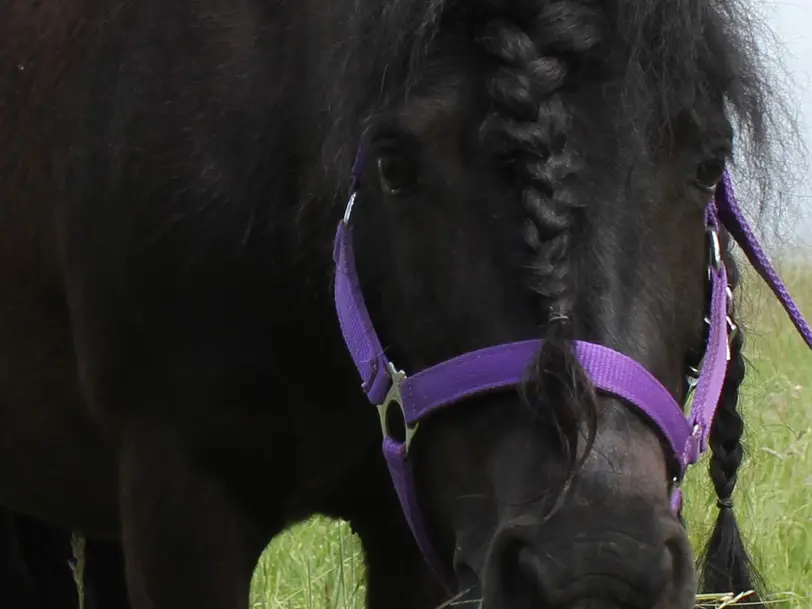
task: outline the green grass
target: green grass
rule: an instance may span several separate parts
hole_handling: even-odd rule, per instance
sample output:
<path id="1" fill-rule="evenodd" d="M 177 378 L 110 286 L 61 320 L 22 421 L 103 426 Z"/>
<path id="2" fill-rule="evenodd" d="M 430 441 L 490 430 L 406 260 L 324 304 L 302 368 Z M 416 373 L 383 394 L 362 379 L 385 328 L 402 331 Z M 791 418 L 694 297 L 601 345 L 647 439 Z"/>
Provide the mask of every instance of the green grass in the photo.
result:
<path id="1" fill-rule="evenodd" d="M 812 420 L 812 356 L 794 331 L 782 310 L 755 276 L 746 276 L 747 300 L 740 305 L 740 315 L 748 329 L 746 351 L 750 364 L 740 406 L 748 426 L 745 438 L 748 451 L 734 498 L 740 524 L 774 596 L 776 608 L 812 608 Z M 290 529 L 268 547 L 255 573 L 251 607 L 274 609 L 360 609 L 364 603 L 363 565 L 359 544 L 345 524 L 317 518 Z M 696 552 L 709 532 L 716 513 L 715 500 L 706 472 L 705 460 L 691 469 L 686 482 L 686 517 Z M 780 270 L 801 308 L 812 318 L 812 269 L 804 264 Z"/>

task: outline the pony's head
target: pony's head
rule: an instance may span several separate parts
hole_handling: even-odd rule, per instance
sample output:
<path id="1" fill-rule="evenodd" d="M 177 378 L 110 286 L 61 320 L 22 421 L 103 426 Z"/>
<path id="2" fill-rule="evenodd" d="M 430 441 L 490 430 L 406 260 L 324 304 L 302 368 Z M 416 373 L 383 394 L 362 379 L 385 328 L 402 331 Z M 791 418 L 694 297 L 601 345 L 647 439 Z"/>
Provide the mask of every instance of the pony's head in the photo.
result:
<path id="1" fill-rule="evenodd" d="M 603 345 L 638 361 L 681 403 L 687 395 L 690 374 L 705 350 L 709 255 L 704 210 L 733 153 L 733 126 L 742 127 L 756 148 L 764 142 L 765 108 L 761 72 L 734 0 L 480 0 L 468 2 L 399 0 L 359 21 L 359 65 L 376 106 L 364 126 L 360 180 L 352 211 L 356 267 L 371 319 L 388 358 L 409 375 L 480 347 L 543 337 L 531 376 L 519 391 L 502 391 L 465 399 L 424 420 L 409 447 L 421 512 L 441 561 L 454 569 L 462 587 L 481 592 L 485 608 L 564 607 L 689 608 L 696 589 L 692 555 L 684 528 L 669 504 L 679 466 L 656 425 L 629 403 L 594 391 L 573 351 L 573 338 Z M 751 586 L 749 567 L 729 505 L 741 456 L 742 420 L 735 407 L 743 372 L 741 333 L 734 333 L 721 404 L 711 436 L 711 473 L 722 508 L 707 559 L 707 585 L 722 592 Z M 722 233 L 723 251 L 733 289 L 738 279 Z M 390 433 L 404 433 L 393 419 Z"/>

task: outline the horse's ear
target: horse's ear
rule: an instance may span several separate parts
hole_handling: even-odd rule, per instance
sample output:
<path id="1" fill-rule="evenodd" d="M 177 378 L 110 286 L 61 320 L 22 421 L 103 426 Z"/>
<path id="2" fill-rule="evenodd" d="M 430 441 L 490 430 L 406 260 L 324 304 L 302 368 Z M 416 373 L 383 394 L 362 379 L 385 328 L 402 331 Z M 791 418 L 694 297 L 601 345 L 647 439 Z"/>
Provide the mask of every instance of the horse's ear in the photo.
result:
<path id="1" fill-rule="evenodd" d="M 763 580 L 754 567 L 746 548 L 734 513 L 732 497 L 743 456 L 741 441 L 744 427 L 741 415 L 737 410 L 740 386 L 745 376 L 745 365 L 742 353 L 743 335 L 741 331 L 736 331 L 731 340 L 731 358 L 728 365 L 720 402 L 710 434 L 711 459 L 709 465 L 709 472 L 716 492 L 719 511 L 712 534 L 700 558 L 702 572 L 700 589 L 707 593 L 739 593 L 754 591 L 756 596 L 748 596 L 747 601 L 762 606 L 758 598 L 763 597 Z"/>

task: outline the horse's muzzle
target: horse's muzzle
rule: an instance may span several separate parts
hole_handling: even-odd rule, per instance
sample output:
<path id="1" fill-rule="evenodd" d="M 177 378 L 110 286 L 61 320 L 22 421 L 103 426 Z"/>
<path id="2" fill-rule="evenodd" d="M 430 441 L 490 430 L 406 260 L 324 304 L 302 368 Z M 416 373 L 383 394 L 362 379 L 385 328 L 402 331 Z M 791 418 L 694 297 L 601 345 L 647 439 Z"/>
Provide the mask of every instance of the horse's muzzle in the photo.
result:
<path id="1" fill-rule="evenodd" d="M 651 514 L 644 523 L 637 517 L 610 522 L 595 508 L 592 519 L 584 525 L 583 514 L 578 519 L 563 516 L 543 525 L 529 515 L 503 524 L 494 537 L 483 570 L 483 609 L 690 609 L 694 606 L 695 576 L 690 546 L 683 528 L 671 513 Z"/>

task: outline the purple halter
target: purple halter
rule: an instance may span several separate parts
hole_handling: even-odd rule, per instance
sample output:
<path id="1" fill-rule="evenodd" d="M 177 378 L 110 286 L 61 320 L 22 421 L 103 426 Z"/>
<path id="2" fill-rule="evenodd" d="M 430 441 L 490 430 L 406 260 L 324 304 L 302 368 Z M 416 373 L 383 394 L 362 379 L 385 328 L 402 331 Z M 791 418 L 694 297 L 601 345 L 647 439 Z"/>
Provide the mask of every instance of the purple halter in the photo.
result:
<path id="1" fill-rule="evenodd" d="M 383 433 L 383 452 L 406 519 L 425 558 L 440 578 L 453 590 L 451 573 L 444 567 L 428 537 L 418 504 L 409 454 L 410 444 L 422 420 L 433 412 L 477 394 L 514 388 L 521 384 L 543 341 L 538 339 L 498 345 L 466 353 L 409 376 L 388 360 L 372 324 L 359 285 L 352 243 L 351 212 L 355 201 L 359 168 L 357 161 L 346 212 L 337 229 L 334 251 L 336 308 L 345 342 L 362 379 L 362 388 L 370 402 L 378 407 Z M 695 394 L 690 415 L 686 418 L 679 403 L 643 366 L 623 354 L 598 344 L 575 341 L 576 354 L 597 389 L 632 403 L 655 423 L 666 439 L 681 468 L 676 483 L 681 480 L 688 466 L 696 462 L 707 449 L 711 426 L 718 406 L 729 357 L 729 332 L 735 329 L 728 313 L 728 304 L 732 294 L 728 286 L 718 233 L 720 223 L 725 227 L 778 298 L 806 343 L 812 348 L 812 332 L 751 231 L 736 201 L 729 176 L 725 174 L 706 210 L 706 224 L 710 245 L 709 277 L 712 285 L 706 351 L 698 378 L 694 378 Z M 391 437 L 387 425 L 387 412 L 390 407 L 401 408 L 407 433 L 402 443 Z M 682 504 L 681 490 L 676 485 L 671 504 L 679 512 Z"/>

